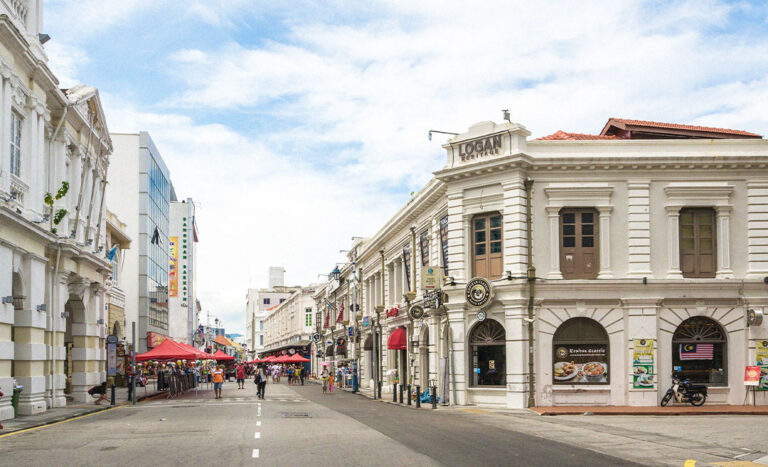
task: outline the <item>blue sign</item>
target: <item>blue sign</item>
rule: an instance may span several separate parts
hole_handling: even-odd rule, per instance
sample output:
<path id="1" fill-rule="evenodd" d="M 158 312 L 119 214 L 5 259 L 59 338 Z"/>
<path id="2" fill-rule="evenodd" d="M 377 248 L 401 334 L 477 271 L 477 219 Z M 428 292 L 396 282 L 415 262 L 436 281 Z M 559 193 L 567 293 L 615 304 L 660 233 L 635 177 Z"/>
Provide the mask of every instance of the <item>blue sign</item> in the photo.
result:
<path id="1" fill-rule="evenodd" d="M 354 335 L 354 329 L 353 327 L 349 327 L 348 330 L 348 335 L 349 337 L 353 337 Z"/>
<path id="2" fill-rule="evenodd" d="M 370 316 L 363 316 L 362 322 L 362 326 L 365 327 L 371 326 L 370 325 Z"/>

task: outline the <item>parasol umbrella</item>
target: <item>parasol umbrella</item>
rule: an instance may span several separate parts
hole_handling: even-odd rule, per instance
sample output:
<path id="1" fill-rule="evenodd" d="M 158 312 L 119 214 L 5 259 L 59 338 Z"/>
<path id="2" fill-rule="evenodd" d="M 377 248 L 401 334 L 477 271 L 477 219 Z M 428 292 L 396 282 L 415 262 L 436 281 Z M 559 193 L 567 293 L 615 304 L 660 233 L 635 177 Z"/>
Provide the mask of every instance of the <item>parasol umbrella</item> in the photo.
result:
<path id="1" fill-rule="evenodd" d="M 328 362 L 324 362 L 326 361 L 322 362 L 319 364 L 322 366 L 330 366 L 330 363 Z"/>

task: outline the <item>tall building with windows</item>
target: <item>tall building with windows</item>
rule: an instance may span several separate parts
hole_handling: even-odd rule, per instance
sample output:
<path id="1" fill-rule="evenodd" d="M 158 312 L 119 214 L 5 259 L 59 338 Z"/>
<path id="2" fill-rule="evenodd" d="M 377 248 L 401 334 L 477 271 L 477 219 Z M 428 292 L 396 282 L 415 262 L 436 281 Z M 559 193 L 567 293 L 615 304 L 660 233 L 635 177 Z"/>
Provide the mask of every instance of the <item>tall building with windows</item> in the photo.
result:
<path id="1" fill-rule="evenodd" d="M 276 285 L 272 287 L 259 289 L 248 289 L 246 300 L 246 340 L 248 351 L 252 356 L 263 352 L 265 339 L 265 320 L 270 310 L 289 298 L 293 292 L 300 289 L 300 287 L 288 287 L 281 285 Z M 280 267 L 271 267 L 268 272 L 269 284 L 284 284 L 284 269 Z"/>
<path id="2" fill-rule="evenodd" d="M 768 312 L 765 283 L 768 272 L 768 143 L 758 134 L 739 130 L 611 118 L 599 134 L 559 132 L 534 140 L 522 124 L 481 122 L 445 142 L 446 164 L 434 172 L 434 177 L 373 236 L 352 244 L 349 264 L 341 266 L 315 294 L 323 338 L 312 350 L 333 366 L 353 360 L 360 365 L 362 386 L 381 381 L 385 392 L 397 384 L 437 384 L 440 398 L 453 404 L 510 407 L 562 405 L 658 406 L 675 376 L 708 386 L 710 403 L 741 405 L 748 395 L 742 378 L 745 366 L 760 365 L 768 371 L 768 321 L 760 318 Z M 423 275 L 444 271 L 440 294 L 427 295 Z M 768 404 L 768 391 L 756 391 L 756 404 Z M 355 333 L 349 350 L 344 336 Z M 359 301 L 360 313 L 349 311 Z"/>
<path id="3" fill-rule="evenodd" d="M 170 228 L 170 203 L 177 200 L 171 183 L 169 171 L 158 150 L 147 131 L 134 134 L 111 134 L 116 153 L 114 170 L 110 171 L 107 202 L 111 209 L 129 225 L 128 236 L 134 240 L 134 246 L 126 253 L 122 284 L 126 295 L 126 336 L 130 342 L 133 322 L 135 322 L 137 351 L 144 352 L 159 344 L 164 338 L 170 336 L 169 309 L 169 276 L 170 254 L 169 236 Z"/>
<path id="4" fill-rule="evenodd" d="M 194 202 L 191 197 L 181 201 L 172 201 L 170 205 L 170 235 L 169 244 L 170 248 L 169 293 L 169 335 L 175 340 L 193 344 L 193 334 L 197 328 L 198 314 L 196 303 L 196 268 L 198 235 L 196 211 Z"/>
<path id="5" fill-rule="evenodd" d="M 112 153 L 112 144 L 98 90 L 84 84 L 63 90 L 47 65 L 48 57 L 40 40 L 44 2 L 0 1 L 0 385 L 5 396 L 0 399 L 0 419 L 14 418 L 11 400 L 14 379 L 24 387 L 18 402 L 18 414 L 32 415 L 73 402 L 83 403 L 88 399 L 87 389 L 105 379 L 106 293 L 110 264 L 106 257 L 104 191 Z"/>

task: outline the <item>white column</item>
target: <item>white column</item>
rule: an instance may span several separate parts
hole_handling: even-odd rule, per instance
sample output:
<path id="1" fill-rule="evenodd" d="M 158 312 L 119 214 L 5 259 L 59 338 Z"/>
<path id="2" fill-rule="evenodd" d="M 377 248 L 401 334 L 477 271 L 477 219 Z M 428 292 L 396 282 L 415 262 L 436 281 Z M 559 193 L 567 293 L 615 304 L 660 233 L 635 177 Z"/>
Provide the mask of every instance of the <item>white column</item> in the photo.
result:
<path id="1" fill-rule="evenodd" d="M 454 193 L 448 193 L 448 213 L 449 217 L 448 232 L 448 275 L 453 276 L 456 281 L 460 281 L 465 278 L 468 267 L 466 252 L 470 249 L 465 247 L 468 243 L 470 237 L 465 237 L 468 227 L 468 220 L 463 217 L 463 192 L 459 191 Z"/>
<path id="2" fill-rule="evenodd" d="M 0 147 L 0 193 L 8 194 L 10 191 L 9 171 L 10 167 L 10 124 L 11 102 L 11 92 L 10 75 L 6 73 L 6 70 L 2 70 L 2 99 L 0 102 L 0 133 L 0 141 L 4 142 Z"/>
<path id="3" fill-rule="evenodd" d="M 47 175 L 51 169 L 46 163 L 45 144 L 45 109 L 42 104 L 38 104 L 35 108 L 34 116 L 37 127 L 37 140 L 35 143 L 35 158 L 37 162 L 37 169 L 35 175 L 36 180 L 31 186 L 36 186 L 34 197 L 33 209 L 40 213 L 44 212 L 43 205 L 43 197 L 48 188 L 46 184 Z"/>
<path id="4" fill-rule="evenodd" d="M 651 258 L 650 211 L 650 180 L 634 180 L 628 182 L 628 201 L 629 217 L 627 225 L 628 235 L 628 277 L 646 277 L 651 275 Z"/>
<path id="5" fill-rule="evenodd" d="M 610 224 L 612 207 L 608 206 L 598 206 L 597 209 L 599 213 L 599 227 L 600 229 L 598 233 L 600 256 L 599 262 L 600 264 L 600 270 L 598 275 L 598 279 L 608 279 L 613 278 L 611 267 L 611 247 L 610 245 L 611 241 Z"/>
<path id="6" fill-rule="evenodd" d="M 666 206 L 667 216 L 667 238 L 668 246 L 667 250 L 669 266 L 667 274 L 667 279 L 677 279 L 682 277 L 680 266 L 679 239 L 679 216 L 680 206 Z"/>
<path id="7" fill-rule="evenodd" d="M 552 206 L 546 208 L 548 213 L 550 241 L 549 245 L 550 255 L 550 270 L 546 277 L 549 279 L 562 279 L 563 277 L 560 268 L 560 250 L 559 215 L 560 207 L 550 207 Z"/>
<path id="8" fill-rule="evenodd" d="M 717 232 L 716 244 L 717 248 L 717 267 L 716 278 L 720 279 L 731 278 L 735 277 L 731 268 L 730 253 L 730 220 L 731 206 L 716 206 Z"/>

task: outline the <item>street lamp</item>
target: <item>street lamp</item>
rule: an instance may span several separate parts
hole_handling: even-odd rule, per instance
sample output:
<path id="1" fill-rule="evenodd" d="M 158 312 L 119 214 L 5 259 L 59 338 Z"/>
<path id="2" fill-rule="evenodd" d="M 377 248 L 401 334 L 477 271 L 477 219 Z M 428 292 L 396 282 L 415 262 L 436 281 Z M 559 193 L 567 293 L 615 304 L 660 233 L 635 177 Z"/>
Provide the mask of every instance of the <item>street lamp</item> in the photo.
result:
<path id="1" fill-rule="evenodd" d="M 330 275 L 333 280 L 339 280 L 340 276 L 340 272 L 341 273 L 337 265 L 335 267 L 331 273 Z"/>

